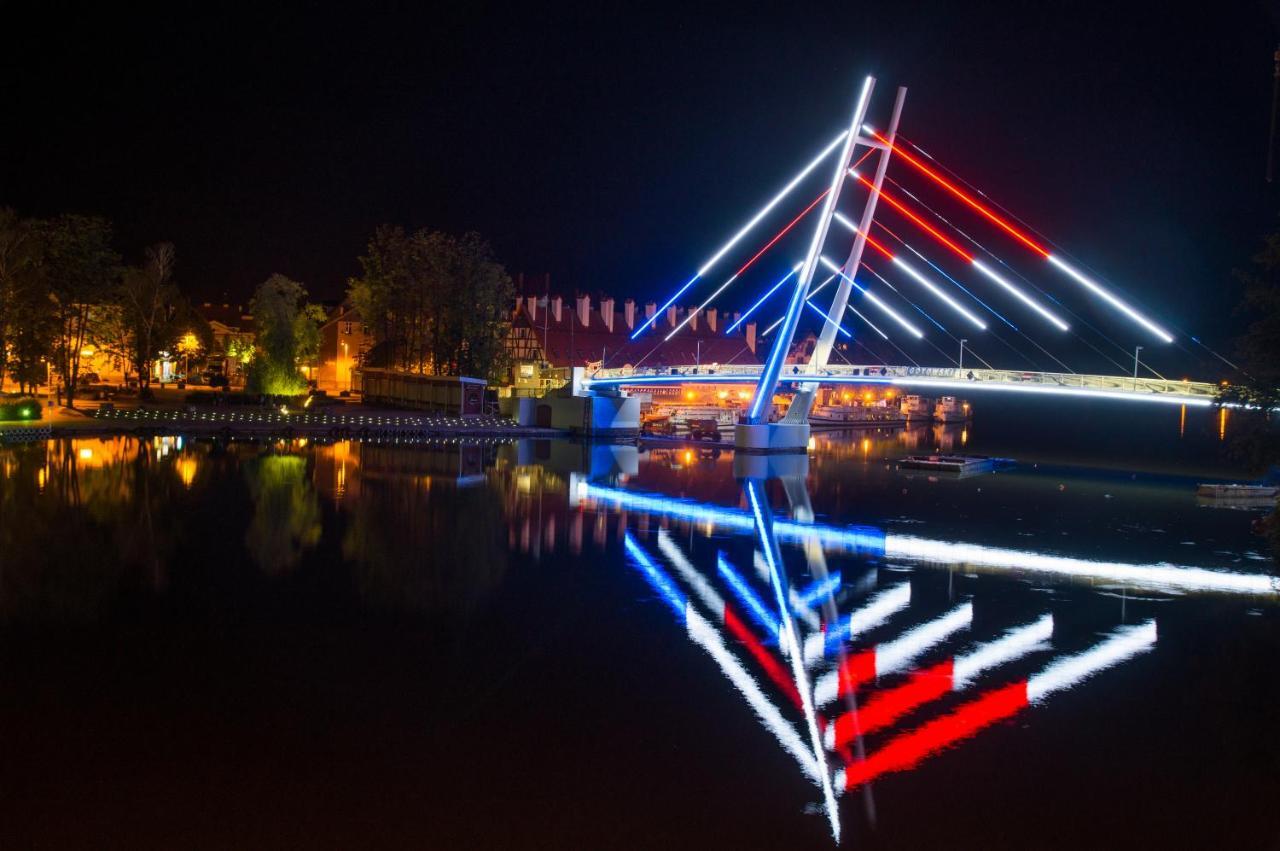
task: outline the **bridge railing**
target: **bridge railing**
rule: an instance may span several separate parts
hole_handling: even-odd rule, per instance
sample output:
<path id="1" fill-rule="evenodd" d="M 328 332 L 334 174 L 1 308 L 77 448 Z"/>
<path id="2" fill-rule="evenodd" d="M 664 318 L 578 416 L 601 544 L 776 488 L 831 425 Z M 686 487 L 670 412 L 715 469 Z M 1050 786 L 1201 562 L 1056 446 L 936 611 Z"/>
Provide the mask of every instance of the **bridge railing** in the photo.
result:
<path id="1" fill-rule="evenodd" d="M 832 365 L 811 373 L 805 365 L 788 365 L 783 368 L 780 381 L 827 376 L 844 380 L 862 377 L 871 382 L 902 380 L 903 386 L 910 386 L 910 379 L 935 380 L 978 384 L 992 382 L 1008 385 L 1031 385 L 1163 395 L 1167 394 L 1212 399 L 1220 388 L 1212 383 L 1156 378 L 1006 370 L 884 365 Z M 758 377 L 764 368 L 759 365 L 684 365 L 666 367 L 601 369 L 590 375 L 588 380 L 607 380 L 615 384 L 628 378 L 682 378 L 705 383 L 714 383 L 716 376 L 737 380 Z"/>

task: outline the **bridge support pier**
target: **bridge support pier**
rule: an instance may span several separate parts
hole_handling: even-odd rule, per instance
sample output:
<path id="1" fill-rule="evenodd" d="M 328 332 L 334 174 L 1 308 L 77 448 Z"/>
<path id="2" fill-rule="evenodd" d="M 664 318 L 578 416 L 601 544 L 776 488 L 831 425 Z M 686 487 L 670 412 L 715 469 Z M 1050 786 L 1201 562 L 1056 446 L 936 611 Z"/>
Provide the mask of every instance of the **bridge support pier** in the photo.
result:
<path id="1" fill-rule="evenodd" d="M 810 434 L 810 427 L 808 423 L 793 423 L 778 422 L 756 424 L 740 423 L 735 426 L 735 447 L 738 451 L 764 453 L 802 453 L 807 451 Z"/>

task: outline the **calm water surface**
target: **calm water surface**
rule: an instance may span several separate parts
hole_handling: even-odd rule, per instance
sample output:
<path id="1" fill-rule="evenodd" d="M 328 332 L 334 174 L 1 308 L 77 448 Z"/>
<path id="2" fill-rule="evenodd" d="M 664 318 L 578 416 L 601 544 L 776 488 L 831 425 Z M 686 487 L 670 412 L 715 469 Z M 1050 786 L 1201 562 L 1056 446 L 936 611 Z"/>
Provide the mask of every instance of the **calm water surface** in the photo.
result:
<path id="1" fill-rule="evenodd" d="M 1272 566 L 1248 525 L 1256 514 L 1198 505 L 1195 482 L 1243 475 L 1221 456 L 1217 419 L 1160 412 L 1026 408 L 984 412 L 968 427 L 819 435 L 810 455 L 770 462 L 707 449 L 610 447 L 548 441 L 417 445 L 212 442 L 167 437 L 66 440 L 0 449 L 0 826 L 6 846 L 833 847 L 1276 847 L 1280 842 L 1280 687 L 1274 674 L 1280 642 L 1280 600 L 1265 575 Z M 898 469 L 896 457 L 941 446 L 1017 457 L 1018 467 L 963 479 Z"/>

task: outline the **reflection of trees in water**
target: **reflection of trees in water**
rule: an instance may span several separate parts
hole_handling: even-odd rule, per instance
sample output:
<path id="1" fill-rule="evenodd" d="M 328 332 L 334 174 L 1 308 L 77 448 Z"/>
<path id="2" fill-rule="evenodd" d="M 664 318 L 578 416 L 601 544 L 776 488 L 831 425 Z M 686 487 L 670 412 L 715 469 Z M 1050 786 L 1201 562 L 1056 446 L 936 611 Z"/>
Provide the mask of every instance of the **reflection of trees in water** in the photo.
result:
<path id="1" fill-rule="evenodd" d="M 344 557 L 355 566 L 356 585 L 363 599 L 370 607 L 395 610 L 468 612 L 503 579 L 507 566 L 501 496 L 488 484 L 462 488 L 451 482 L 412 476 L 398 476 L 363 482 L 362 498 L 353 506 L 343 545 Z"/>
<path id="2" fill-rule="evenodd" d="M 148 442 L 122 437 L 103 440 L 57 440 L 6 448 L 0 486 L 0 619 L 24 621 L 89 621 L 125 592 L 140 587 L 158 587 L 167 582 L 163 567 L 173 558 L 187 513 L 180 502 L 180 480 L 150 453 Z"/>
<path id="3" fill-rule="evenodd" d="M 246 547 L 253 559 L 268 574 L 282 573 L 296 566 L 305 550 L 314 548 L 321 539 L 322 521 L 319 499 L 307 474 L 307 458 L 295 455 L 265 454 L 245 462 L 244 471 L 254 505 L 254 514 L 245 536 Z"/>

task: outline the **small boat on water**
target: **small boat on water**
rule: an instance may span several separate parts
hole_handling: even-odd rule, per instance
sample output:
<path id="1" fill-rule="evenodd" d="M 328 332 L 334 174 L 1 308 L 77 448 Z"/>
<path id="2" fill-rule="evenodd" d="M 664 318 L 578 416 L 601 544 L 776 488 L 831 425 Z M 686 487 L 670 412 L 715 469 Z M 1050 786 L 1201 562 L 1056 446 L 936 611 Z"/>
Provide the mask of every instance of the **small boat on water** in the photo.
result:
<path id="1" fill-rule="evenodd" d="M 970 454 L 940 453 L 928 455 L 909 455 L 899 460 L 899 465 L 905 468 L 929 470 L 939 472 L 964 473 L 984 472 L 1011 465 L 1015 463 L 1014 459 Z"/>
<path id="2" fill-rule="evenodd" d="M 1204 498 L 1228 501 L 1274 501 L 1280 493 L 1280 487 L 1268 485 L 1224 484 L 1203 483 L 1198 485 L 1197 495 Z"/>

